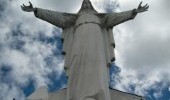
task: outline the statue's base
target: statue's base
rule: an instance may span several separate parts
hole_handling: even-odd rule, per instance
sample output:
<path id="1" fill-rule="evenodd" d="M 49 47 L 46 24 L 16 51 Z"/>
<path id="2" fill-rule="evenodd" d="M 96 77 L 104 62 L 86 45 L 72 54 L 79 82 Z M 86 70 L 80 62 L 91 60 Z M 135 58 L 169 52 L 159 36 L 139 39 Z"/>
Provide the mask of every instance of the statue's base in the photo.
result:
<path id="1" fill-rule="evenodd" d="M 27 100 L 66 100 L 66 88 L 64 89 L 59 90 L 55 92 L 48 93 L 47 90 L 47 88 L 43 87 L 42 87 L 36 91 L 27 98 Z M 124 92 L 114 89 L 110 89 L 111 100 L 143 100 L 145 99 L 141 96 L 139 96 L 137 95 Z"/>

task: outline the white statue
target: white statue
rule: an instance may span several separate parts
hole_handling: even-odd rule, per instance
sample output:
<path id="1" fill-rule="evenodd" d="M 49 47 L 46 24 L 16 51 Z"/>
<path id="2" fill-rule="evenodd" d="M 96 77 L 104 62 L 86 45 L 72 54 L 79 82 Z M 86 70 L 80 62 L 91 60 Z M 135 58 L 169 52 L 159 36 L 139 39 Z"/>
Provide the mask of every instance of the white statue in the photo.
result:
<path id="1" fill-rule="evenodd" d="M 110 64 L 115 60 L 114 50 L 115 44 L 112 31 L 113 27 L 119 24 L 132 19 L 139 13 L 147 11 L 149 7 L 147 4 L 145 6 L 141 6 L 142 2 L 139 4 L 138 8 L 129 11 L 118 13 L 98 13 L 93 7 L 89 0 L 84 0 L 81 8 L 79 12 L 75 14 L 65 13 L 64 12 L 52 11 L 38 8 L 34 8 L 30 2 L 30 6 L 24 6 L 26 5 L 21 6 L 23 11 L 30 12 L 34 11 L 35 16 L 52 24 L 63 29 L 62 37 L 63 45 L 63 50 L 62 54 L 65 55 L 65 69 L 69 78 L 68 79 L 67 100 L 111 100 L 109 90 L 109 72 L 108 74 Z"/>

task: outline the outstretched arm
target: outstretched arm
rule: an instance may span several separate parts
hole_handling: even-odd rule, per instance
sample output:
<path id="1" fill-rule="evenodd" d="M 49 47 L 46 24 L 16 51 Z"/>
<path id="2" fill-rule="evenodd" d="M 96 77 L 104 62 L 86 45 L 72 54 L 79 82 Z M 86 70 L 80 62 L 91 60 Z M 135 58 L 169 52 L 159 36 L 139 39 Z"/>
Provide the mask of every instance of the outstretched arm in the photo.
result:
<path id="1" fill-rule="evenodd" d="M 102 22 L 105 27 L 110 27 L 111 28 L 126 21 L 134 19 L 137 14 L 140 13 L 147 11 L 149 7 L 150 6 L 146 4 L 145 6 L 141 6 L 142 4 L 142 2 L 141 2 L 138 7 L 137 9 L 134 9 L 130 11 L 128 11 L 117 13 L 109 13 L 104 15 L 102 19 Z"/>
<path id="2" fill-rule="evenodd" d="M 24 4 L 21 6 L 22 10 L 28 12 L 34 12 L 34 13 L 36 17 L 48 22 L 56 26 L 61 28 L 65 28 L 70 26 L 74 24 L 75 20 L 77 19 L 77 15 L 75 14 L 64 13 L 55 11 L 47 10 L 39 8 L 34 8 L 32 4 L 30 3 L 32 2 L 28 2 L 31 4 L 29 6 L 25 6 Z"/>

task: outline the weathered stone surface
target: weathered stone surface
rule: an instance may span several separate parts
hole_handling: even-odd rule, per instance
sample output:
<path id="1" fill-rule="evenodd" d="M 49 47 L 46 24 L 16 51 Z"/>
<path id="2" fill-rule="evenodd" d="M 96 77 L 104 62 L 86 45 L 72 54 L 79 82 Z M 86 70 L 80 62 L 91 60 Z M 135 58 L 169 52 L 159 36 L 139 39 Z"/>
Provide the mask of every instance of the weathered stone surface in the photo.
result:
<path id="1" fill-rule="evenodd" d="M 66 89 L 61 89 L 61 90 L 49 93 L 45 92 L 43 92 L 48 90 L 40 89 L 34 92 L 33 94 L 37 93 L 42 95 L 33 96 L 32 98 L 32 94 L 30 99 L 30 95 L 27 100 L 66 100 L 66 93 L 67 89 L 65 88 Z M 142 96 L 139 96 L 137 95 L 124 92 L 114 89 L 110 89 L 110 92 L 111 100 L 144 100 Z M 43 91 L 39 91 L 40 90 L 41 90 Z M 44 94 L 45 93 L 47 94 Z M 36 98 L 33 98 L 34 97 Z"/>
<path id="2" fill-rule="evenodd" d="M 38 89 L 36 91 L 26 98 L 26 100 L 49 100 L 47 87 L 46 86 L 42 86 L 44 87 L 41 87 Z"/>
<path id="3" fill-rule="evenodd" d="M 114 89 L 110 89 L 110 92 L 111 100 L 143 100 L 145 99 L 141 96 L 139 96 L 137 95 L 124 92 Z"/>
<path id="4" fill-rule="evenodd" d="M 61 89 L 61 90 L 54 92 L 49 93 L 49 100 L 66 100 L 66 89 Z"/>

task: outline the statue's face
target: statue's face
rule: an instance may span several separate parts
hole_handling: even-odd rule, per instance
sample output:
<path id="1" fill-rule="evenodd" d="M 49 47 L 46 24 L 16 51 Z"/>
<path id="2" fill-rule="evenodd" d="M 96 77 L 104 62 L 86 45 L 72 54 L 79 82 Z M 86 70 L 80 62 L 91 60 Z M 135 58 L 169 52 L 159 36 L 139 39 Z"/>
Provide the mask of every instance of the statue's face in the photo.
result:
<path id="1" fill-rule="evenodd" d="M 92 6 L 90 1 L 88 0 L 84 0 L 83 3 L 82 7 L 85 9 L 87 8 L 91 8 Z"/>

